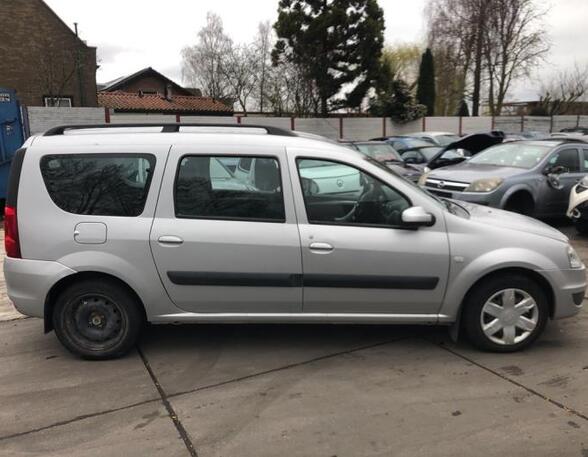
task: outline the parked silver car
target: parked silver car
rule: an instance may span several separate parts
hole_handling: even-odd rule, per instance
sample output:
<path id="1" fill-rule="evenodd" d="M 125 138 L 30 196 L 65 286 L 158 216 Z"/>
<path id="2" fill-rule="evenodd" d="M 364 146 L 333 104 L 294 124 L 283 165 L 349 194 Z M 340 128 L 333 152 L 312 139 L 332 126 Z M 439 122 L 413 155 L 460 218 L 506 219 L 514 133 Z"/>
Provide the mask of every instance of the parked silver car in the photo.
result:
<path id="1" fill-rule="evenodd" d="M 486 149 L 468 160 L 459 157 L 454 160 L 461 162 L 448 167 L 438 168 L 422 176 L 419 184 L 424 186 L 428 191 L 440 197 L 451 198 L 508 210 L 535 217 L 545 217 L 564 216 L 566 212 L 571 188 L 588 173 L 588 143 L 572 139 L 553 139 L 541 141 L 520 141 L 503 143 Z"/>
<path id="2" fill-rule="evenodd" d="M 46 332 L 53 329 L 64 346 L 79 356 L 95 359 L 121 356 L 135 345 L 144 323 L 247 323 L 251 322 L 436 324 L 452 326 L 454 337 L 461 328 L 473 343 L 483 349 L 504 352 L 525 348 L 540 335 L 548 320 L 574 316 L 581 308 L 586 284 L 585 267 L 562 233 L 537 221 L 516 214 L 465 203 L 437 199 L 367 156 L 329 143 L 295 136 L 292 132 L 271 127 L 253 127 L 256 133 L 241 134 L 231 125 L 230 133 L 184 132 L 179 124 L 166 124 L 160 133 L 134 133 L 130 127 L 111 126 L 93 127 L 116 133 L 84 132 L 85 126 L 56 128 L 28 140 L 16 154 L 11 169 L 5 217 L 5 274 L 9 297 L 23 314 L 44 318 Z M 256 158 L 262 185 L 213 185 L 211 160 Z M 359 189 L 347 192 L 318 192 L 312 172 L 318 162 L 324 164 L 319 180 L 340 177 L 342 168 L 359 178 Z"/>

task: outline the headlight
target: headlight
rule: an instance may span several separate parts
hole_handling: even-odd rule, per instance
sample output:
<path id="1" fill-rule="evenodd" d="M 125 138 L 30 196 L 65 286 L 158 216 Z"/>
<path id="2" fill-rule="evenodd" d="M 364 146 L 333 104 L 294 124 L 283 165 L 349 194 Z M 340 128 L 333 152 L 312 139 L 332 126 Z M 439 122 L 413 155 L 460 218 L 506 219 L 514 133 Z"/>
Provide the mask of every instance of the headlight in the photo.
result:
<path id="1" fill-rule="evenodd" d="M 586 176 L 580 181 L 579 185 L 585 188 L 588 188 L 588 176 Z"/>
<path id="2" fill-rule="evenodd" d="M 486 179 L 481 179 L 473 181 L 464 191 L 467 192 L 489 192 L 495 190 L 503 182 L 503 178 L 484 178 Z"/>
<path id="3" fill-rule="evenodd" d="M 426 183 L 427 178 L 428 180 L 429 173 L 425 173 L 421 175 L 418 180 L 418 185 L 424 187 Z"/>
<path id="4" fill-rule="evenodd" d="M 579 269 L 583 267 L 584 266 L 582 261 L 575 250 L 572 247 L 568 245 L 567 249 L 567 253 L 570 265 L 570 268 L 575 269 Z"/>

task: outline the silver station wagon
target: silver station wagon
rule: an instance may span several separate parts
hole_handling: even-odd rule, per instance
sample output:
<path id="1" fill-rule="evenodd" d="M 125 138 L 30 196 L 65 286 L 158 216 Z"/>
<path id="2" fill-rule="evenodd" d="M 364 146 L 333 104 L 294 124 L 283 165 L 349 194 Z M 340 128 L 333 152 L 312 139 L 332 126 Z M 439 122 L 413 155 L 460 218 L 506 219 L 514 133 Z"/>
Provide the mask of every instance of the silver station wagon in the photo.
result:
<path id="1" fill-rule="evenodd" d="M 12 163 L 5 213 L 6 256 L 4 267 L 9 297 L 23 314 L 43 318 L 46 332 L 54 330 L 65 347 L 82 357 L 97 359 L 121 356 L 134 346 L 145 323 L 354 323 L 437 324 L 450 326 L 455 339 L 462 332 L 480 349 L 503 352 L 519 350 L 534 342 L 549 320 L 573 316 L 581 309 L 586 284 L 585 267 L 562 233 L 540 222 L 514 213 L 434 197 L 367 156 L 328 142 L 301 137 L 290 131 L 261 126 L 215 126 L 167 124 L 160 126 L 74 126 L 54 128 L 27 141 Z M 240 178 L 234 165 L 251 169 Z"/>

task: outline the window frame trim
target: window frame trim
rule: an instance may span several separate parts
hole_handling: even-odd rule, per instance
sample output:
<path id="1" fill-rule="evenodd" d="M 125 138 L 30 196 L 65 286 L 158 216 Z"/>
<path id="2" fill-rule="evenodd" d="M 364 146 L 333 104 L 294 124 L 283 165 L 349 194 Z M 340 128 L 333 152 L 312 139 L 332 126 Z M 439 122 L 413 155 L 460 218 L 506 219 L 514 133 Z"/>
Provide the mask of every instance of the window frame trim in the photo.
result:
<path id="1" fill-rule="evenodd" d="M 157 163 L 157 159 L 156 155 L 152 153 L 130 152 L 119 153 L 113 152 L 93 153 L 70 153 L 44 154 L 39 159 L 39 169 L 46 192 L 53 204 L 60 210 L 67 214 L 71 214 L 76 216 L 97 217 L 137 218 L 141 217 L 144 215 L 148 200 L 154 173 Z M 118 158 L 143 158 L 149 161 L 151 170 L 145 183 L 144 189 L 146 193 L 142 208 L 140 213 L 132 216 L 126 215 L 89 214 L 71 212 L 64 209 L 55 201 L 48 188 L 43 174 L 42 167 L 43 161 L 50 157 L 75 157 L 104 158 L 102 157 L 115 156 Z"/>
<path id="2" fill-rule="evenodd" d="M 355 168 L 360 171 L 377 180 L 389 187 L 400 195 L 409 203 L 409 207 L 407 209 L 414 206 L 412 200 L 404 193 L 362 168 L 340 160 L 328 158 L 321 158 L 303 155 L 295 156 L 296 173 L 298 177 L 298 181 L 302 198 L 307 223 L 313 225 L 340 226 L 391 229 L 396 229 L 414 231 L 416 227 L 411 227 L 399 225 L 390 225 L 368 224 L 357 223 L 337 222 L 314 222 L 309 219 L 307 205 L 303 189 L 300 172 L 298 164 L 299 160 L 312 160 L 327 161 Z"/>
<path id="3" fill-rule="evenodd" d="M 59 95 L 55 96 L 43 95 L 43 106 L 45 107 L 58 108 L 72 108 L 74 107 L 74 103 L 73 96 L 65 95 Z M 47 101 L 52 99 L 65 100 L 69 100 L 70 104 L 68 107 L 58 106 L 51 106 L 47 104 Z"/>
<path id="4" fill-rule="evenodd" d="M 272 155 L 238 154 L 224 154 L 220 155 L 189 153 L 184 153 L 178 159 L 173 184 L 173 214 L 176 219 L 189 220 L 213 220 L 226 221 L 249 222 L 276 223 L 287 224 L 286 206 L 283 181 L 282 176 L 282 169 L 278 155 Z M 187 157 L 199 157 L 218 158 L 226 157 L 247 158 L 270 158 L 276 160 L 278 165 L 278 173 L 280 180 L 283 214 L 283 219 L 253 218 L 230 217 L 212 216 L 179 216 L 177 210 L 177 184 L 179 177 L 180 170 L 182 161 Z"/>

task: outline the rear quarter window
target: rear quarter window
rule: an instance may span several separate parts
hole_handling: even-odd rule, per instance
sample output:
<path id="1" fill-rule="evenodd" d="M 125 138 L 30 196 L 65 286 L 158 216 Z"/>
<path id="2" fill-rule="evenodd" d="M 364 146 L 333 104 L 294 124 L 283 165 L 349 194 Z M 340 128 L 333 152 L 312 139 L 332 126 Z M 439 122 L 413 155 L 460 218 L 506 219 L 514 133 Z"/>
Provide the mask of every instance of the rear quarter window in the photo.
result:
<path id="1" fill-rule="evenodd" d="M 156 160 L 152 154 L 114 154 L 85 154 L 49 155 L 42 157 L 40 165 L 45 186 L 53 202 L 61 209 L 74 214 L 137 217 L 143 212 Z"/>

